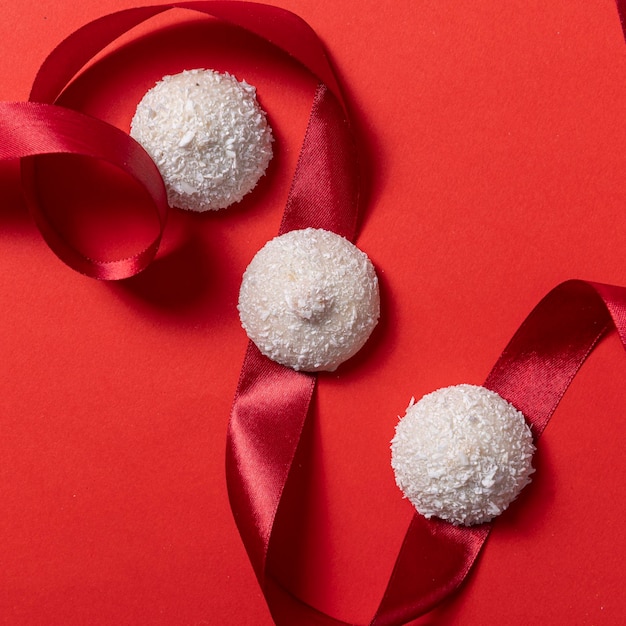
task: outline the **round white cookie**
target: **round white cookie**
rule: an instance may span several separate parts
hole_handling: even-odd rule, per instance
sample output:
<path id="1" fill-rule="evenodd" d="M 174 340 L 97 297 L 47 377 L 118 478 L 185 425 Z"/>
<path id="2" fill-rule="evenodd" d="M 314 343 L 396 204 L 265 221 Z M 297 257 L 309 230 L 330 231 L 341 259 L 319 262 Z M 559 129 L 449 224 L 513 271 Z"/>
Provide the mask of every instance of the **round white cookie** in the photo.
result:
<path id="1" fill-rule="evenodd" d="M 239 201 L 256 186 L 271 160 L 273 136 L 264 112 L 258 104 L 255 88 L 226 73 L 197 69 L 166 76 L 147 92 L 138 105 L 131 123 L 131 136 L 142 145 L 155 162 L 164 180 L 170 206 L 196 211 L 204 211 L 221 209 Z"/>
<path id="2" fill-rule="evenodd" d="M 255 256 L 244 273 L 239 296 L 238 310 L 243 328 L 262 353 L 277 362 L 297 370 L 310 371 L 333 371 L 343 362 L 354 355 L 365 343 L 378 321 L 380 310 L 378 281 L 373 265 L 366 255 L 345 238 L 326 230 L 307 228 L 286 233 L 269 241 Z"/>
<path id="3" fill-rule="evenodd" d="M 496 393 L 485 388 L 471 385 L 459 385 L 441 389 L 425 396 L 418 402 L 409 406 L 405 415 L 397 425 L 395 435 L 391 442 L 392 464 L 397 485 L 420 513 L 428 518 L 435 516 L 458 525 L 471 525 L 486 522 L 503 512 L 529 482 L 533 469 L 531 463 L 535 449 L 530 430 L 522 413 Z"/>

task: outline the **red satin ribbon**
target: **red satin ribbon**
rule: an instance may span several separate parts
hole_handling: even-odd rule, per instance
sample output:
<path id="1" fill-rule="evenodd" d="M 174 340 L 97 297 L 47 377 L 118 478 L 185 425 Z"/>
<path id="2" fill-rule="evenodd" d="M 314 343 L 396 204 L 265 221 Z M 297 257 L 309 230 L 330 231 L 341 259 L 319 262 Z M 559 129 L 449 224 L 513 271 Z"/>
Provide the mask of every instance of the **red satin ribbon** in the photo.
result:
<path id="1" fill-rule="evenodd" d="M 308 160 L 319 158 L 343 161 L 346 151 L 353 155 L 344 104 L 339 86 L 321 43 L 307 23 L 291 12 L 264 4 L 215 0 L 172 3 L 128 9 L 104 16 L 78 29 L 58 45 L 45 60 L 35 78 L 28 103 L 0 103 L 0 159 L 22 158 L 22 179 L 29 207 L 44 238 L 55 253 L 73 269 L 98 279 L 122 279 L 138 273 L 152 261 L 158 249 L 165 226 L 167 210 L 161 177 L 143 150 L 131 137 L 106 123 L 54 104 L 70 82 L 92 58 L 125 32 L 154 16 L 172 9 L 187 9 L 215 17 L 262 37 L 297 60 L 321 81 L 312 112 L 312 121 L 318 116 L 325 119 L 321 124 L 310 124 L 301 156 L 301 166 L 294 177 L 291 203 L 295 206 L 287 214 L 283 228 L 293 228 L 296 224 L 313 225 L 325 223 L 330 217 L 323 212 L 334 212 L 338 232 L 352 238 L 356 222 L 356 192 L 354 203 L 347 211 L 337 205 L 336 190 L 346 186 L 356 188 L 355 158 L 351 162 L 345 181 L 333 181 L 325 190 L 317 211 L 302 214 L 298 223 L 298 198 L 307 195 Z M 105 160 L 131 175 L 148 193 L 158 225 L 158 233 L 150 244 L 130 257 L 113 261 L 103 261 L 87 257 L 64 240 L 54 224 L 54 216 L 48 213 L 37 197 L 35 170 L 38 155 L 69 154 Z"/>
<path id="2" fill-rule="evenodd" d="M 283 494 L 292 462 L 304 428 L 314 384 L 314 376 L 296 373 L 269 362 L 252 347 L 248 352 L 237 391 L 229 429 L 227 467 L 231 503 L 245 544 L 275 621 L 281 626 L 295 624 L 346 625 L 341 621 L 323 614 L 299 600 L 289 591 L 288 582 L 280 579 L 272 565 L 290 557 L 293 547 L 272 534 L 278 507 L 298 508 L 298 490 Z M 509 343 L 487 378 L 485 386 L 495 391 L 524 412 L 536 438 L 540 435 L 576 373 L 599 340 L 614 327 L 626 348 L 626 288 L 570 280 L 551 291 L 534 309 Z M 401 625 L 424 614 L 458 588 L 468 574 L 490 531 L 491 524 L 466 528 L 414 514 L 382 601 L 370 624 L 378 626 Z"/>
<path id="3" fill-rule="evenodd" d="M 166 209 L 162 180 L 146 154 L 130 137 L 106 123 L 54 105 L 61 92 L 92 57 L 127 30 L 153 16 L 173 8 L 185 8 L 213 15 L 263 37 L 294 57 L 320 79 L 280 232 L 307 226 L 326 228 L 353 239 L 357 222 L 358 192 L 355 152 L 339 87 L 322 47 L 314 32 L 298 17 L 282 9 L 246 2 L 207 1 L 178 3 L 129 9 L 99 19 L 74 32 L 51 53 L 35 79 L 29 103 L 0 103 L 0 159 L 24 157 L 24 181 L 34 201 L 33 157 L 45 154 L 74 154 L 108 161 L 131 175 L 151 195 L 160 233 L 148 247 L 130 258 L 107 263 L 87 258 L 64 242 L 43 210 L 33 201 L 35 216 L 45 238 L 61 258 L 74 268 L 96 278 L 114 279 L 134 275 L 150 262 L 157 250 L 165 223 Z M 296 453 L 302 442 L 317 376 L 291 371 L 268 360 L 253 345 L 249 345 L 235 397 L 228 433 L 226 463 L 228 488 L 233 513 L 251 561 L 277 625 L 340 625 L 345 623 L 312 608 L 292 594 L 277 565 L 290 554 L 290 545 L 276 523 L 280 510 L 298 505 L 297 490 L 286 491 Z M 584 359 L 607 331 L 615 326 L 626 346 L 626 289 L 571 280 L 556 288 L 535 308 L 502 354 L 485 383 L 524 412 L 538 438 Z M 389 582 L 371 625 L 400 625 L 423 614 L 455 590 L 465 579 L 488 535 L 491 525 L 465 529 L 415 515 L 408 529 Z"/>
<path id="4" fill-rule="evenodd" d="M 275 622 L 280 626 L 301 625 L 348 626 L 345 622 L 324 614 L 300 600 L 290 589 L 287 580 L 282 580 L 276 563 L 290 558 L 293 548 L 275 528 L 279 508 L 298 509 L 299 491 L 285 492 L 292 465 L 303 435 L 315 384 L 315 376 L 293 372 L 265 360 L 253 346 L 249 346 L 236 393 L 229 426 L 227 448 L 227 477 L 232 509 L 249 556 Z M 579 368 L 597 343 L 610 328 L 615 327 L 626 348 L 626 289 L 571 280 L 561 285 L 548 294 L 532 312 L 513 338 L 487 378 L 485 385 L 510 401 L 526 415 L 535 437 L 539 437 Z M 388 584 L 378 609 L 370 622 L 370 626 L 398 626 L 423 615 L 456 590 L 467 576 L 490 532 L 491 524 L 465 528 L 415 514 L 407 531 Z M 310 211 L 314 213 L 314 198 L 310 197 Z"/>

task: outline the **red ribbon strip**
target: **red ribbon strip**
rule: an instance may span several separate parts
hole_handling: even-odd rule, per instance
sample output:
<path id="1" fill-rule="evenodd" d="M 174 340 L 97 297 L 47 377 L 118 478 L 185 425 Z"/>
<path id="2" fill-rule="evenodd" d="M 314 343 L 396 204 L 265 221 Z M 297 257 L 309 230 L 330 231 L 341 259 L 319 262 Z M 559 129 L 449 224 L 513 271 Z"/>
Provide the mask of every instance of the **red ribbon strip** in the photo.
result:
<path id="1" fill-rule="evenodd" d="M 615 327 L 626 349 L 626 288 L 572 280 L 557 286 L 533 310 L 513 337 L 487 377 L 484 386 L 498 393 L 524 413 L 536 440 L 540 436 L 578 370 L 602 337 Z M 384 598 L 373 624 L 398 625 L 424 614 L 459 587 L 469 572 L 487 538 L 492 523 L 470 528 L 458 528 L 444 522 L 428 520 L 416 514 L 411 522 Z"/>
<path id="2" fill-rule="evenodd" d="M 345 107 L 339 87 L 323 47 L 313 30 L 299 16 L 280 8 L 250 2 L 207 1 L 173 3 L 127 9 L 104 16 L 78 29 L 58 45 L 44 61 L 35 79 L 28 103 L 0 103 L 0 159 L 22 158 L 22 176 L 29 207 L 44 238 L 55 253 L 73 269 L 98 279 L 120 279 L 132 276 L 146 267 L 156 255 L 165 227 L 167 209 L 160 175 L 143 150 L 131 137 L 108 124 L 55 104 L 62 92 L 93 57 L 124 33 L 152 17 L 172 9 L 188 9 L 218 18 L 260 36 L 297 60 L 321 81 L 321 88 L 330 93 L 325 97 L 318 96 L 311 115 L 327 117 L 326 123 L 311 125 L 323 135 L 307 135 L 317 147 L 302 150 L 300 174 L 307 170 L 306 153 L 318 154 L 310 158 L 332 158 L 350 144 Z M 55 220 L 40 203 L 37 196 L 35 171 L 38 155 L 69 154 L 105 160 L 131 175 L 148 193 L 158 225 L 158 233 L 150 244 L 130 257 L 113 261 L 105 261 L 89 258 L 63 239 L 55 226 Z M 325 193 L 327 211 L 337 211 L 335 222 L 346 221 L 344 226 L 338 225 L 338 231 L 352 238 L 356 219 L 356 203 L 344 214 Z M 301 194 L 307 195 L 307 182 L 297 172 L 293 184 L 293 204 Z M 317 221 L 314 214 L 302 215 L 303 226 L 309 218 L 312 226 Z M 345 184 L 339 181 L 337 185 L 330 185 L 329 192 Z M 336 114 L 327 115 L 328 107 L 337 109 Z M 289 223 L 293 218 L 287 218 L 284 228 L 292 228 Z M 355 186 L 350 173 L 347 184 Z"/>
<path id="3" fill-rule="evenodd" d="M 54 104 L 64 89 L 91 58 L 124 32 L 155 15 L 176 7 L 209 14 L 258 34 L 297 59 L 320 80 L 280 232 L 307 226 L 323 227 L 353 239 L 357 222 L 358 190 L 355 152 L 339 87 L 323 49 L 314 32 L 298 16 L 278 8 L 247 2 L 206 1 L 177 3 L 129 9 L 93 21 L 69 36 L 47 57 L 34 83 L 29 103 L 0 103 L 0 159 L 23 158 L 23 175 L 37 222 L 50 246 L 69 266 L 96 278 L 115 279 L 133 275 L 145 267 L 156 254 L 165 223 L 166 209 L 162 179 L 145 153 L 129 136 L 108 124 Z M 298 448 L 304 443 L 306 422 L 317 376 L 295 372 L 267 360 L 250 343 L 237 387 L 228 433 L 226 462 L 227 480 L 233 514 L 274 619 L 278 625 L 308 624 L 339 625 L 346 624 L 309 606 L 294 595 L 280 575 L 279 563 L 291 555 L 287 535 L 276 530 L 280 511 L 298 505 L 298 490 L 286 490 Z M 556 288 L 533 310 L 500 357 L 485 384 L 523 410 L 538 438 L 566 389 L 591 350 L 608 330 L 615 326 L 626 346 L 626 289 L 571 280 Z M 149 246 L 129 258 L 107 263 L 87 258 L 65 242 L 52 225 L 53 221 L 36 202 L 33 167 L 36 157 L 46 154 L 71 154 L 108 161 L 129 174 L 148 191 L 159 225 L 159 234 Z M 465 529 L 415 515 L 411 521 L 382 601 L 370 625 L 401 625 L 427 612 L 461 585 L 489 534 L 490 524 Z"/>
<path id="4" fill-rule="evenodd" d="M 280 508 L 291 510 L 300 506 L 298 490 L 285 491 L 294 459 L 302 440 L 316 377 L 290 371 L 263 358 L 254 347 L 249 346 L 232 409 L 227 446 L 227 477 L 232 509 L 249 556 L 275 622 L 279 625 L 305 624 L 331 626 L 349 626 L 344 622 L 324 614 L 300 600 L 281 577 L 276 564 L 289 559 L 293 548 L 275 529 Z M 610 328 L 615 327 L 626 348 L 626 289 L 572 280 L 554 289 L 535 308 L 513 338 L 487 378 L 485 386 L 497 392 L 525 414 L 537 439 L 541 434 L 574 376 L 596 344 Z M 370 622 L 370 626 L 398 626 L 425 614 L 456 590 L 467 576 L 489 534 L 491 523 L 466 529 L 415 514 L 406 534 L 390 579 L 378 609 Z M 326 163 L 317 164 L 323 171 Z"/>
<path id="5" fill-rule="evenodd" d="M 280 579 L 273 564 L 289 558 L 294 549 L 273 533 L 278 507 L 299 508 L 298 490 L 284 491 L 306 421 L 314 383 L 314 376 L 294 372 L 270 362 L 250 346 L 237 391 L 229 429 L 227 467 L 231 503 L 244 542 L 276 623 L 280 625 L 313 624 L 340 626 L 347 623 L 323 614 L 301 601 L 290 592 L 287 582 Z M 533 310 L 509 343 L 484 383 L 524 412 L 536 438 L 540 435 L 576 373 L 600 339 L 614 327 L 626 348 L 626 288 L 570 280 L 551 291 Z M 459 587 L 469 572 L 488 536 L 492 524 L 468 528 L 414 514 L 380 605 L 370 624 L 374 626 L 398 626 L 425 614 Z"/>

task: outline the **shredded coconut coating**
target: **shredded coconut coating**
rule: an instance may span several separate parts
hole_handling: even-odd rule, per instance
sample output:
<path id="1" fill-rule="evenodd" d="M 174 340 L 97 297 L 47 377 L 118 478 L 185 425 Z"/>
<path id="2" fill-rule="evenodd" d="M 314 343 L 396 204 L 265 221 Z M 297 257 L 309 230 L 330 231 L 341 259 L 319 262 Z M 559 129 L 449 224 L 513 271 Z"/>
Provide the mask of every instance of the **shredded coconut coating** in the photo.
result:
<path id="1" fill-rule="evenodd" d="M 221 209 L 239 201 L 254 188 L 266 169 L 272 156 L 272 133 L 266 118 L 256 99 L 256 89 L 244 81 L 240 82 L 229 74 L 197 69 L 166 76 L 147 92 L 138 105 L 131 123 L 131 136 L 142 145 L 155 162 L 164 180 L 170 206 L 197 211 Z"/>
<path id="2" fill-rule="evenodd" d="M 244 273 L 240 291 L 238 308 L 243 328 L 262 353 L 277 362 L 297 370 L 310 371 L 333 371 L 343 362 L 354 355 L 365 343 L 377 323 L 380 312 L 378 280 L 373 266 L 367 255 L 343 237 L 322 229 L 307 228 L 286 233 L 269 241 L 255 256 Z"/>
<path id="3" fill-rule="evenodd" d="M 409 406 L 405 415 L 398 424 L 391 444 L 393 468 L 397 485 L 420 513 L 428 518 L 435 516 L 458 525 L 471 525 L 486 522 L 503 512 L 529 482 L 533 469 L 531 463 L 535 449 L 530 430 L 522 413 L 496 393 L 485 388 L 471 385 L 459 385 L 441 389 L 425 396 L 418 402 Z"/>

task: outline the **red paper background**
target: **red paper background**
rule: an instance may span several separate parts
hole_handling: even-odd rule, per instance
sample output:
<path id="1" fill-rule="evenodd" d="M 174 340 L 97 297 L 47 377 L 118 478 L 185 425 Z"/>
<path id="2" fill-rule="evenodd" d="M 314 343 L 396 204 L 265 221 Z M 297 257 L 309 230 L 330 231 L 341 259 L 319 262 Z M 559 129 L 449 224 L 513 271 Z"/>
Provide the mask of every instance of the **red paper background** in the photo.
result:
<path id="1" fill-rule="evenodd" d="M 382 285 L 383 320 L 364 352 L 333 374 L 320 376 L 313 430 L 311 501 L 303 531 L 308 536 L 295 577 L 305 599 L 345 620 L 365 620 L 378 603 L 412 511 L 395 486 L 389 464 L 389 439 L 410 398 L 459 382 L 480 383 L 523 318 L 544 294 L 563 280 L 576 277 L 625 286 L 626 50 L 614 0 L 574 0 L 450 3 L 433 0 L 342 0 L 329 6 L 314 0 L 281 0 L 276 3 L 301 15 L 321 36 L 343 83 L 356 124 L 367 182 L 365 212 L 358 242 L 377 266 Z M 227 420 L 246 343 L 235 309 L 240 276 L 254 253 L 276 233 L 308 115 L 314 81 L 257 40 L 180 10 L 141 28 L 117 52 L 92 68 L 68 96 L 69 103 L 126 127 L 138 98 L 160 75 L 194 65 L 226 70 L 255 84 L 276 134 L 276 157 L 265 180 L 240 207 L 207 216 L 173 212 L 160 257 L 143 275 L 115 284 L 97 282 L 70 271 L 48 250 L 28 218 L 20 197 L 16 164 L 0 164 L 3 203 L 0 209 L 0 352 L 2 356 L 0 442 L 0 625 L 223 624 L 260 626 L 272 624 L 230 515 L 225 488 L 224 451 Z M 540 441 L 535 482 L 498 522 L 473 573 L 458 595 L 416 624 L 618 624 L 626 620 L 623 584 L 623 456 L 626 356 L 614 336 L 600 346 L 578 376 Z M 57 42 L 87 21 L 132 3 L 106 0 L 84 6 L 49 0 L 2 1 L 0 28 L 0 99 L 25 100 L 37 68 Z M 76 229 L 89 227 L 92 212 L 84 210 Z M 115 235 L 116 221 L 104 234 Z"/>

